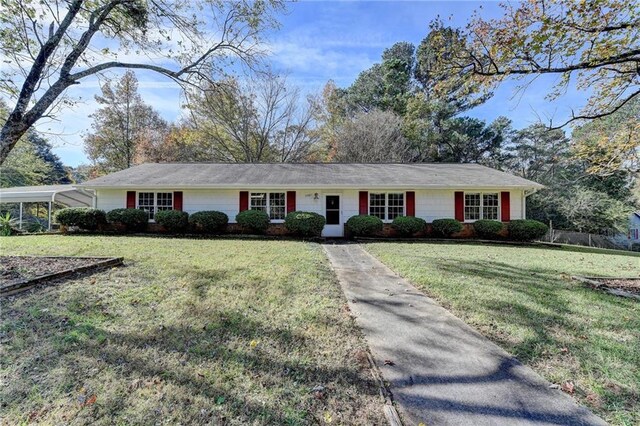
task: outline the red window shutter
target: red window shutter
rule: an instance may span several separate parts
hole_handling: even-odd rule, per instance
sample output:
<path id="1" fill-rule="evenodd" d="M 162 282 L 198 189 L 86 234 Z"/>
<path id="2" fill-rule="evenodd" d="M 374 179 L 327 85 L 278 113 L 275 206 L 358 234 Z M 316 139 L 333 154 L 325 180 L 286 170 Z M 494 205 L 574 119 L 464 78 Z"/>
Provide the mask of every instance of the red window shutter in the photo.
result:
<path id="1" fill-rule="evenodd" d="M 134 191 L 127 191 L 126 198 L 126 208 L 136 208 L 136 192 Z"/>
<path id="2" fill-rule="evenodd" d="M 287 213 L 293 212 L 296 211 L 296 191 L 287 191 L 286 195 L 287 199 Z"/>
<path id="3" fill-rule="evenodd" d="M 366 191 L 360 191 L 359 194 L 359 214 L 362 215 L 367 215 L 368 213 L 368 192 Z"/>
<path id="4" fill-rule="evenodd" d="M 240 191 L 239 196 L 239 211 L 244 211 L 249 209 L 249 195 L 248 191 Z"/>
<path id="5" fill-rule="evenodd" d="M 510 192 L 506 191 L 502 192 L 501 193 L 501 220 L 504 222 L 509 222 L 510 220 Z"/>
<path id="6" fill-rule="evenodd" d="M 456 191 L 455 194 L 455 219 L 461 222 L 464 222 L 464 192 L 460 191 Z"/>
<path id="7" fill-rule="evenodd" d="M 173 196 L 174 197 L 173 204 L 173 209 L 175 210 L 182 211 L 183 209 L 183 192 L 181 191 L 174 191 Z"/>
<path id="8" fill-rule="evenodd" d="M 415 216 L 415 192 L 413 191 L 407 191 L 406 194 L 406 215 L 409 216 Z"/>

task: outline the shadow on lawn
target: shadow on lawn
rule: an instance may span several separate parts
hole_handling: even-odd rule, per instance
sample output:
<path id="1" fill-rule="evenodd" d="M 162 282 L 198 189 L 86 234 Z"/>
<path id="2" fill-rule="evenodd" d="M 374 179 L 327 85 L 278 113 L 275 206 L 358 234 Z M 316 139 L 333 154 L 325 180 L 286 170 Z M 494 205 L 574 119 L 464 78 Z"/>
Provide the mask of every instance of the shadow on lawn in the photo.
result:
<path id="1" fill-rule="evenodd" d="M 66 317 L 45 312 L 34 318 L 25 313 L 16 312 L 22 327 L 44 333 L 46 342 L 56 348 L 57 355 L 46 360 L 48 371 L 62 370 L 71 401 L 86 379 L 87 369 L 103 369 L 117 376 L 116 393 L 124 393 L 121 398 L 98 398 L 98 403 L 77 414 L 92 420 L 118 418 L 123 409 L 130 413 L 149 396 L 148 391 L 138 389 L 140 383 L 153 383 L 159 380 L 158 388 L 170 384 L 177 393 L 163 395 L 152 402 L 155 412 L 134 413 L 134 421 L 160 421 L 171 417 L 171 406 L 180 414 L 175 420 L 181 422 L 225 424 L 231 422 L 278 424 L 296 424 L 322 421 L 322 413 L 331 405 L 332 391 L 339 387 L 353 387 L 360 393 L 377 396 L 378 390 L 374 381 L 347 360 L 341 365 L 332 366 L 322 361 L 322 356 L 301 330 L 277 327 L 270 323 L 252 319 L 242 311 L 221 311 L 209 316 L 204 327 L 187 325 L 194 314 L 185 311 L 178 324 L 153 324 L 147 330 L 113 331 L 101 325 L 89 323 L 95 309 L 91 307 L 83 312 L 88 322 L 76 323 Z M 42 365 L 44 355 L 37 347 L 23 362 L 26 367 L 20 371 L 20 380 L 29 381 L 32 371 L 29 367 Z M 3 405 L 15 403 L 29 396 L 25 388 L 22 393 L 10 386 L 2 391 Z M 327 395 L 315 396 L 311 389 L 319 384 L 327 386 Z M 46 389 L 60 387 L 59 383 L 47 383 L 48 376 L 38 386 Z M 351 411 L 348 401 L 338 401 L 341 410 Z M 197 410 L 188 408 L 199 397 L 200 403 Z M 205 417 L 200 408 L 203 398 L 208 411 Z M 249 343 L 254 339 L 260 343 L 254 347 Z M 75 363 L 82 359 L 82 367 Z"/>

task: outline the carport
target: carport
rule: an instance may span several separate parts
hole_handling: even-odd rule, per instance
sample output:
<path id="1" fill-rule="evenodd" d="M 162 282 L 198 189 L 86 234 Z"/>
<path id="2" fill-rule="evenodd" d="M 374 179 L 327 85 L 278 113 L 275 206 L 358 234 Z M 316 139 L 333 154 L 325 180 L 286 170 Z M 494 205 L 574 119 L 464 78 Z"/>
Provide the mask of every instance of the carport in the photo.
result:
<path id="1" fill-rule="evenodd" d="M 47 205 L 48 229 L 51 230 L 52 207 L 56 203 L 69 207 L 92 207 L 94 204 L 94 194 L 90 191 L 83 189 L 77 188 L 73 185 L 46 185 L 44 186 L 29 186 L 5 188 L 0 188 L 0 203 L 14 203 L 19 204 L 19 227 L 22 228 L 23 220 L 23 203 L 43 203 Z"/>

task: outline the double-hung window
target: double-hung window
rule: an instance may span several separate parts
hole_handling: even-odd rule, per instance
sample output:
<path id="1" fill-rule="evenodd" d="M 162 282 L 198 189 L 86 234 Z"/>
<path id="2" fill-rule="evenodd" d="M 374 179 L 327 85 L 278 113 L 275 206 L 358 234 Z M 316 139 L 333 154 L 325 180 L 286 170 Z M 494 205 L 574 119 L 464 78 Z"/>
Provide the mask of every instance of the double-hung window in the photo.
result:
<path id="1" fill-rule="evenodd" d="M 482 219 L 499 220 L 499 193 L 464 193 L 464 217 L 465 221 L 473 221 Z"/>
<path id="2" fill-rule="evenodd" d="M 173 209 L 173 192 L 138 192 L 137 202 L 138 204 L 138 208 L 147 212 L 150 220 L 153 220 L 156 212 L 164 210 L 169 210 Z"/>
<path id="3" fill-rule="evenodd" d="M 404 193 L 369 193 L 369 215 L 375 216 L 386 221 L 391 221 L 397 217 L 404 215 Z"/>
<path id="4" fill-rule="evenodd" d="M 258 193 L 250 193 L 250 210 L 259 210 L 267 212 L 271 220 L 284 220 L 286 213 L 286 194 L 283 192 L 273 192 L 271 193 L 262 192 Z"/>

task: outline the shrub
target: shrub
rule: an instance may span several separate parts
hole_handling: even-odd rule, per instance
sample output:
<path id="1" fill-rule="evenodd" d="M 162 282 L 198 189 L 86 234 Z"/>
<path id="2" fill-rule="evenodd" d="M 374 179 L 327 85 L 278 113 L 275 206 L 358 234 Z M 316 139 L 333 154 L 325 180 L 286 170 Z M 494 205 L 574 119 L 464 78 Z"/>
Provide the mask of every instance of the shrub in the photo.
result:
<path id="1" fill-rule="evenodd" d="M 162 210 L 156 212 L 154 218 L 156 222 L 161 225 L 165 228 L 170 232 L 182 232 L 186 230 L 188 226 L 189 222 L 189 216 L 187 212 L 176 210 Z"/>
<path id="2" fill-rule="evenodd" d="M 288 214 L 285 218 L 285 227 L 292 233 L 303 236 L 320 236 L 326 222 L 324 217 L 319 214 L 311 212 L 296 211 Z"/>
<path id="3" fill-rule="evenodd" d="M 494 220 L 477 220 L 474 224 L 474 229 L 477 235 L 482 238 L 489 239 L 494 239 L 499 237 L 499 233 L 503 230 L 503 225 L 501 222 Z"/>
<path id="4" fill-rule="evenodd" d="M 448 219 L 439 219 L 433 220 L 432 225 L 433 230 L 435 234 L 446 237 L 450 237 L 452 234 L 457 233 L 462 231 L 464 227 L 463 227 L 462 223 L 454 219 L 446 218 Z"/>
<path id="5" fill-rule="evenodd" d="M 357 236 L 365 236 L 372 235 L 379 232 L 383 229 L 383 223 L 381 219 L 375 216 L 367 215 L 358 215 L 350 217 L 347 221 L 346 225 L 350 232 Z"/>
<path id="6" fill-rule="evenodd" d="M 143 230 L 146 226 L 148 222 L 148 213 L 144 210 L 132 208 L 120 208 L 109 211 L 106 215 L 107 222 L 121 224 L 125 226 L 128 231 L 136 231 Z"/>
<path id="7" fill-rule="evenodd" d="M 246 210 L 241 212 L 236 215 L 236 222 L 243 227 L 253 232 L 260 233 L 265 233 L 270 223 L 270 219 L 267 213 L 263 211 L 259 210 Z"/>
<path id="8" fill-rule="evenodd" d="M 17 220 L 11 216 L 10 212 L 6 212 L 4 215 L 0 215 L 0 236 L 10 236 L 17 232 L 16 228 L 17 224 Z"/>
<path id="9" fill-rule="evenodd" d="M 75 207 L 69 208 L 62 209 L 56 212 L 55 217 L 56 221 L 61 225 L 69 227 L 70 226 L 75 226 L 85 230 L 96 230 L 101 224 L 106 223 L 106 216 L 104 211 L 92 208 L 80 207 Z"/>
<path id="10" fill-rule="evenodd" d="M 406 236 L 410 236 L 415 234 L 425 229 L 426 225 L 426 221 L 420 218 L 411 216 L 399 216 L 393 219 L 392 226 L 400 235 Z"/>
<path id="11" fill-rule="evenodd" d="M 545 235 L 548 231 L 548 226 L 541 222 L 534 220 L 513 220 L 508 224 L 509 237 L 510 239 L 520 241 L 529 241 L 537 239 Z"/>
<path id="12" fill-rule="evenodd" d="M 227 225 L 228 221 L 228 216 L 224 213 L 217 211 L 200 211 L 189 216 L 189 223 L 198 231 L 208 233 L 213 233 L 219 231 Z"/>

